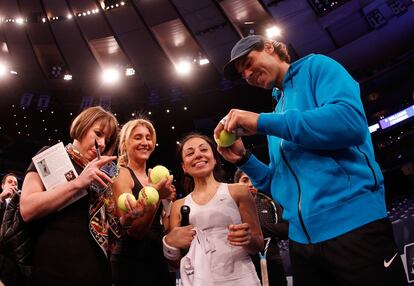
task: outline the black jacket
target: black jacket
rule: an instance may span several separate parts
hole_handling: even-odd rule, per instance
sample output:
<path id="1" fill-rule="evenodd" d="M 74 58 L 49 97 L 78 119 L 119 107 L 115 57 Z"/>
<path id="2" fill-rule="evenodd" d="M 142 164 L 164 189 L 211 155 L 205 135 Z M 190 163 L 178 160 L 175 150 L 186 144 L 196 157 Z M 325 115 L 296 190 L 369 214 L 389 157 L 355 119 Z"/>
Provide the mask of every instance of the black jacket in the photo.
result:
<path id="1" fill-rule="evenodd" d="M 30 276 L 32 268 L 31 264 L 32 244 L 32 232 L 29 224 L 25 223 L 20 213 L 20 193 L 15 193 L 12 197 L 6 208 L 4 203 L 0 208 L 1 219 L 0 236 L 0 255 L 4 257 L 3 260 L 8 260 L 13 264 L 17 265 L 18 268 L 23 276 Z"/>

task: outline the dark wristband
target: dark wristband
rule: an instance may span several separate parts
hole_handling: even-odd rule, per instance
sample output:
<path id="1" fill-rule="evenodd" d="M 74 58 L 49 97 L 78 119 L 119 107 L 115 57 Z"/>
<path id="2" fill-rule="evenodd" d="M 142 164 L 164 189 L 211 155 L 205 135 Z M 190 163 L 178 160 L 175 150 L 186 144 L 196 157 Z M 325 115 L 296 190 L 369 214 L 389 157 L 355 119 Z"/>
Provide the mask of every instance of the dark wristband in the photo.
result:
<path id="1" fill-rule="evenodd" d="M 250 150 L 248 149 L 247 148 L 245 152 L 242 156 L 241 159 L 235 162 L 234 164 L 238 167 L 239 167 L 245 164 L 249 159 L 252 154 Z"/>

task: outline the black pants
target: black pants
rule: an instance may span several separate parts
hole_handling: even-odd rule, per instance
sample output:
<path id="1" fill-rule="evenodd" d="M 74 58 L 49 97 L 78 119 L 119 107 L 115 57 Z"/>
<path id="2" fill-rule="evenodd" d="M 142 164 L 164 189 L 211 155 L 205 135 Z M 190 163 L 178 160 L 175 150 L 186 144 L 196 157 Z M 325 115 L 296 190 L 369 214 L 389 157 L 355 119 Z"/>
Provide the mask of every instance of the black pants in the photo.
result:
<path id="1" fill-rule="evenodd" d="M 113 284 L 117 286 L 143 285 L 160 286 L 171 286 L 175 285 L 175 277 L 171 276 L 163 257 L 148 257 L 144 259 L 135 257 L 119 257 L 113 254 L 111 261 L 113 280 Z"/>
<path id="2" fill-rule="evenodd" d="M 301 244 L 290 240 L 290 252 L 293 275 L 293 283 L 295 286 L 310 285 L 321 286 L 330 285 L 328 286 L 339 285 L 350 286 L 355 285 L 366 286 L 370 285 L 381 286 L 394 286 L 407 285 L 407 281 L 400 255 L 395 244 L 391 225 L 388 219 L 382 219 L 370 223 L 338 237 L 316 244 Z"/>

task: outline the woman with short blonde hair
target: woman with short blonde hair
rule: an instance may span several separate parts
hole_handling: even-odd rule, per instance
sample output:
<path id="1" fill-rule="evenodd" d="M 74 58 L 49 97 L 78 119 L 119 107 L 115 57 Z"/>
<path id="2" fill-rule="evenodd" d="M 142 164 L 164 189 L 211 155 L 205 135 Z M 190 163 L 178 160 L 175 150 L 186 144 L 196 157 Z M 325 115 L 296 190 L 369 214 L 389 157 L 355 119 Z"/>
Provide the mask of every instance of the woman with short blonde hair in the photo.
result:
<path id="1" fill-rule="evenodd" d="M 118 215 L 123 218 L 121 222 L 126 233 L 117 243 L 112 255 L 111 260 L 113 275 L 113 280 L 116 286 L 131 285 L 131 281 L 135 281 L 139 284 L 146 285 L 175 285 L 175 279 L 172 279 L 162 252 L 162 238 L 164 234 L 164 228 L 160 221 L 163 208 L 159 201 L 156 205 L 146 205 L 144 215 L 126 216 L 124 210 L 118 209 Z M 156 147 L 156 132 L 151 122 L 143 118 L 128 121 L 122 128 L 120 133 L 119 158 L 120 173 L 113 185 L 114 200 L 118 200 L 119 196 L 124 193 L 129 193 L 137 197 L 140 190 L 145 186 L 153 186 L 158 190 L 160 199 L 172 199 L 175 195 L 175 188 L 172 184 L 172 177 L 163 180 L 156 185 L 152 184 L 147 173 L 147 161 Z M 142 199 L 137 202 L 127 201 L 126 206 L 145 204 Z"/>

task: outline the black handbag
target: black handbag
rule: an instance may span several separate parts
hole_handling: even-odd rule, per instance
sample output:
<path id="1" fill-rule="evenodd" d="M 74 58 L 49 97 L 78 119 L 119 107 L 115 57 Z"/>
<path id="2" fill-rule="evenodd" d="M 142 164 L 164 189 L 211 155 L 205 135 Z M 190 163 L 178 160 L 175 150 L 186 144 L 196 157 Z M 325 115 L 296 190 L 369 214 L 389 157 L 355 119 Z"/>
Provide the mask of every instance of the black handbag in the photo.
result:
<path id="1" fill-rule="evenodd" d="M 25 223 L 20 213 L 20 193 L 15 192 L 5 210 L 0 228 L 0 253 L 8 258 L 15 263 L 16 263 L 21 273 L 25 276 L 30 276 L 33 268 L 32 264 L 33 238 L 30 224 Z"/>

